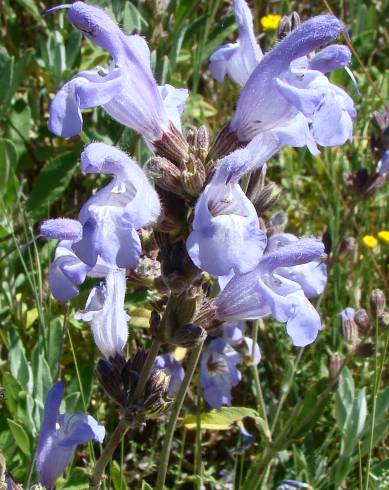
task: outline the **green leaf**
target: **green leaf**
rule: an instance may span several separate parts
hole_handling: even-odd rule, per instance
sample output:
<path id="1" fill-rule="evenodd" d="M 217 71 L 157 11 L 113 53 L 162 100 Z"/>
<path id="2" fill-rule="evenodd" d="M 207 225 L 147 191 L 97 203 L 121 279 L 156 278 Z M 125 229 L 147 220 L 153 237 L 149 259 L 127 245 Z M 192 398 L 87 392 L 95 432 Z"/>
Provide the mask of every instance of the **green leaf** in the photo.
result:
<path id="1" fill-rule="evenodd" d="M 127 484 L 126 483 L 125 477 L 117 461 L 113 460 L 111 460 L 110 465 L 110 470 L 111 482 L 113 485 L 113 489 L 116 490 L 127 490 L 128 488 Z"/>
<path id="2" fill-rule="evenodd" d="M 5 402 L 8 408 L 11 413 L 15 413 L 17 409 L 19 398 L 19 393 L 23 390 L 21 386 L 15 378 L 9 373 L 5 372 L 3 375 L 2 384 L 5 390 Z"/>
<path id="3" fill-rule="evenodd" d="M 363 430 L 365 424 L 367 413 L 367 405 L 365 393 L 365 388 L 362 388 L 357 397 L 353 402 L 352 408 L 347 418 L 346 424 L 342 441 L 341 455 L 347 456 L 351 456 Z"/>
<path id="4" fill-rule="evenodd" d="M 8 357 L 10 365 L 10 369 L 13 376 L 20 384 L 24 388 L 29 392 L 33 391 L 32 390 L 32 371 L 30 366 L 26 359 L 25 350 L 22 342 L 15 328 L 11 328 L 9 332 L 9 348 Z"/>
<path id="5" fill-rule="evenodd" d="M 0 174 L 2 177 L 2 184 L 0 187 L 0 195 L 6 203 L 11 199 L 13 201 L 14 197 L 17 193 L 18 187 L 18 181 L 15 174 L 15 171 L 17 167 L 18 157 L 16 148 L 12 141 L 5 139 L 0 139 Z"/>
<path id="6" fill-rule="evenodd" d="M 135 30 L 142 33 L 142 27 L 147 28 L 148 24 L 147 22 L 132 2 L 126 2 L 123 12 L 123 18 L 122 23 L 124 31 L 130 34 Z"/>
<path id="7" fill-rule="evenodd" d="M 52 385 L 52 379 L 49 366 L 43 354 L 41 353 L 35 357 L 33 364 L 33 370 L 35 383 L 34 385 L 33 396 L 36 401 L 39 401 L 43 404 L 46 397 L 48 391 Z"/>
<path id="8" fill-rule="evenodd" d="M 348 368 L 344 368 L 340 377 L 339 386 L 336 393 L 335 402 L 335 409 L 336 419 L 339 429 L 343 430 L 348 415 L 351 411 L 354 399 L 354 391 L 355 391 L 353 378 Z"/>
<path id="9" fill-rule="evenodd" d="M 24 428 L 19 424 L 11 419 L 7 418 L 7 421 L 11 431 L 16 443 L 23 452 L 25 454 L 29 456 L 31 455 L 31 447 L 29 438 Z"/>
<path id="10" fill-rule="evenodd" d="M 61 346 L 63 339 L 62 340 L 63 332 L 63 318 L 55 318 L 50 321 L 48 336 L 48 343 L 47 360 L 52 376 L 56 375 L 58 367 L 58 358 L 60 354 Z"/>
<path id="11" fill-rule="evenodd" d="M 57 482 L 56 487 L 66 490 L 83 490 L 89 488 L 90 484 L 90 476 L 86 469 L 80 467 L 76 467 L 72 469 L 72 470 L 69 478 L 61 484 L 61 481 Z"/>
<path id="12" fill-rule="evenodd" d="M 253 409 L 244 407 L 222 407 L 222 408 L 204 413 L 200 415 L 201 427 L 203 429 L 218 430 L 228 430 L 232 425 L 232 424 L 241 420 L 246 417 L 250 417 L 259 420 L 258 412 Z M 184 418 L 183 422 L 186 428 L 191 429 L 196 429 L 196 415 L 189 415 Z"/>
<path id="13" fill-rule="evenodd" d="M 33 185 L 30 196 L 27 202 L 27 209 L 32 212 L 34 218 L 38 219 L 46 215 L 49 207 L 60 198 L 68 186 L 72 176 L 76 168 L 78 160 L 78 156 L 72 152 L 67 152 L 54 159 L 42 169 Z"/>
<path id="14" fill-rule="evenodd" d="M 16 2 L 28 11 L 29 11 L 32 16 L 39 24 L 44 25 L 45 25 L 45 23 L 41 14 L 39 11 L 35 1 L 33 0 L 16 0 Z"/>
<path id="15" fill-rule="evenodd" d="M 142 481 L 142 485 L 141 490 L 153 490 L 153 487 L 145 481 L 143 479 Z"/>

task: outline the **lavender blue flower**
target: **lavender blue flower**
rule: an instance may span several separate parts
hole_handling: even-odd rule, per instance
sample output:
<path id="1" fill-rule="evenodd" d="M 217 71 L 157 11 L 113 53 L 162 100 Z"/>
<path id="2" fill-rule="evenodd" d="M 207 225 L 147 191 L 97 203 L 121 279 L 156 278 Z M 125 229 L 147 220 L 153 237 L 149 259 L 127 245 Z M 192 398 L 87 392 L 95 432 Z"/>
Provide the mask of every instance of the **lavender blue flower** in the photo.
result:
<path id="1" fill-rule="evenodd" d="M 217 80 L 222 81 L 226 73 L 236 82 L 244 87 L 238 102 L 236 113 L 229 127 L 234 131 L 242 142 L 247 142 L 253 139 L 255 135 L 286 124 L 300 111 L 312 126 L 312 136 L 317 143 L 324 146 L 339 146 L 352 137 L 352 121 L 355 117 L 355 110 L 351 98 L 341 89 L 330 83 L 324 74 L 342 67 L 347 67 L 352 55 L 346 46 L 338 45 L 329 46 L 317 53 L 309 60 L 306 55 L 323 46 L 339 35 L 343 28 L 339 20 L 330 15 L 317 16 L 302 24 L 273 48 L 266 56 L 262 57 L 254 35 L 252 17 L 245 1 L 241 0 L 233 5 L 240 35 L 245 42 L 240 44 L 224 46 L 216 51 L 211 57 L 210 69 Z"/>
<path id="2" fill-rule="evenodd" d="M 85 203 L 80 212 L 79 219 L 83 227 L 82 239 L 73 244 L 73 250 L 84 263 L 92 267 L 96 264 L 99 257 L 114 268 L 135 268 L 138 263 L 141 252 L 140 240 L 136 230 L 153 222 L 158 218 L 160 211 L 160 205 L 158 197 L 139 165 L 120 150 L 104 143 L 92 143 L 86 147 L 81 156 L 81 168 L 86 173 L 94 173 L 111 174 L 115 177 L 109 184 L 97 192 Z"/>
<path id="3" fill-rule="evenodd" d="M 306 297 L 311 298 L 318 296 L 323 292 L 327 282 L 327 266 L 322 260 L 314 260 L 304 264 L 297 265 L 290 267 L 280 267 L 275 270 L 275 273 L 283 277 L 299 284 L 302 288 Z M 275 251 L 291 243 L 296 243 L 299 239 L 295 236 L 288 233 L 280 233 L 271 236 L 268 241 L 267 252 L 268 253 Z"/>
<path id="4" fill-rule="evenodd" d="M 192 231 L 187 240 L 186 244 L 189 255 L 197 267 L 215 276 L 223 276 L 229 274 L 231 269 L 237 273 L 244 273 L 253 269 L 258 263 L 266 243 L 266 235 L 260 230 L 258 217 L 254 206 L 244 193 L 238 183 L 241 167 L 245 167 L 251 156 L 247 149 L 236 151 L 231 157 L 223 159 L 216 173 L 201 195 L 196 205 L 194 219 L 192 225 Z"/>
<path id="5" fill-rule="evenodd" d="M 278 321 L 286 324 L 287 332 L 296 346 L 304 346 L 314 341 L 320 328 L 321 323 L 318 313 L 306 297 L 302 288 L 298 283 L 285 278 L 276 273 L 278 268 L 293 267 L 320 259 L 324 252 L 324 246 L 321 241 L 309 238 L 302 238 L 295 241 L 262 256 L 257 267 L 249 273 L 234 276 L 215 300 L 214 304 L 217 319 L 227 322 L 249 319 L 261 318 L 271 314 Z"/>
<path id="6" fill-rule="evenodd" d="M 239 32 L 239 40 L 235 43 L 229 43 L 220 47 L 211 55 L 209 68 L 213 76 L 222 84 L 226 75 L 235 82 L 243 86 L 261 59 L 263 55 L 260 47 L 256 41 L 253 25 L 253 20 L 251 12 L 244 0 L 234 0 L 232 4 Z"/>
<path id="7" fill-rule="evenodd" d="M 112 58 L 112 62 L 108 70 L 98 67 L 94 69 L 80 72 L 63 86 L 55 96 L 50 106 L 49 129 L 58 136 L 70 137 L 79 133 L 82 128 L 82 120 L 81 109 L 102 106 L 109 115 L 119 122 L 135 130 L 151 142 L 159 140 L 172 122 L 176 122 L 189 93 L 184 89 L 177 90 L 172 87 L 158 87 L 152 74 L 150 66 L 150 51 L 144 39 L 137 35 L 126 36 L 118 26 L 103 10 L 80 1 L 77 1 L 70 5 L 60 6 L 56 8 L 68 8 L 68 20 L 91 41 L 109 52 Z"/>
<path id="8" fill-rule="evenodd" d="M 240 355 L 229 345 L 222 338 L 216 338 L 207 344 L 204 349 L 201 359 L 200 368 L 200 380 L 203 390 L 205 401 L 213 408 L 219 408 L 223 405 L 231 405 L 231 389 L 239 383 L 241 375 L 236 366 L 242 360 Z"/>
<path id="9" fill-rule="evenodd" d="M 243 361 L 249 364 L 259 364 L 261 357 L 260 346 L 249 337 L 243 335 L 246 328 L 246 323 L 242 321 L 224 324 L 222 328 L 223 334 L 222 336 L 226 343 L 232 346 L 241 356 Z"/>
<path id="10" fill-rule="evenodd" d="M 169 377 L 170 377 L 168 391 L 168 396 L 171 398 L 175 398 L 178 392 L 183 379 L 184 379 L 185 371 L 181 365 L 174 357 L 171 353 L 159 355 L 156 359 L 154 364 L 155 368 L 159 369 L 164 370 Z"/>
<path id="11" fill-rule="evenodd" d="M 64 390 L 64 385 L 61 381 L 57 381 L 49 391 L 45 403 L 43 420 L 38 445 L 36 459 L 36 464 L 39 482 L 48 490 L 54 488 L 55 481 L 64 471 L 71 459 L 76 446 L 80 444 L 85 444 L 92 440 L 102 442 L 105 435 L 105 429 L 92 417 L 86 413 L 64 414 L 59 413 L 60 405 Z"/>
<path id="12" fill-rule="evenodd" d="M 114 358 L 117 354 L 121 356 L 128 339 L 128 327 L 127 322 L 129 318 L 124 308 L 124 304 L 126 284 L 125 270 L 110 270 L 106 277 L 105 284 L 101 284 L 93 288 L 90 293 L 83 311 L 78 311 L 75 315 L 75 319 L 90 323 L 95 343 L 101 352 L 107 359 Z"/>

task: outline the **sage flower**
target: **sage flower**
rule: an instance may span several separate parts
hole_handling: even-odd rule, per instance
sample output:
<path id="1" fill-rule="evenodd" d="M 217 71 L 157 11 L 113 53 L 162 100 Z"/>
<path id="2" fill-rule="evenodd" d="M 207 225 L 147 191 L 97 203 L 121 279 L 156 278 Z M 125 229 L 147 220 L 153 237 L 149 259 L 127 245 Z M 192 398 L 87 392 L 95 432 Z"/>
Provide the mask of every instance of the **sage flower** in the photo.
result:
<path id="1" fill-rule="evenodd" d="M 160 203 L 156 193 L 139 165 L 119 149 L 103 143 L 92 143 L 86 147 L 81 156 L 81 169 L 86 173 L 113 174 L 113 180 L 106 186 L 97 192 L 85 203 L 80 212 L 79 219 L 83 227 L 82 239 L 73 244 L 73 250 L 84 263 L 93 268 L 99 257 L 113 268 L 135 268 L 138 263 L 141 252 L 140 240 L 136 230 L 157 220 L 160 212 Z"/>
<path id="2" fill-rule="evenodd" d="M 318 260 L 324 254 L 324 246 L 321 241 L 309 238 L 302 238 L 295 241 L 262 256 L 257 267 L 249 273 L 233 276 L 214 302 L 216 318 L 221 321 L 228 322 L 238 321 L 244 319 L 253 319 L 265 317 L 271 315 L 278 321 L 286 324 L 286 329 L 295 346 L 306 346 L 315 340 L 321 325 L 320 318 L 317 312 L 305 295 L 302 287 L 297 283 L 278 274 L 278 268 L 292 267 Z"/>
<path id="3" fill-rule="evenodd" d="M 339 146 L 352 137 L 352 122 L 355 117 L 355 110 L 351 98 L 340 88 L 330 83 L 324 74 L 348 66 L 351 56 L 350 50 L 346 46 L 332 45 L 324 48 L 309 59 L 307 55 L 324 46 L 339 35 L 343 29 L 339 20 L 330 15 L 317 16 L 303 23 L 280 42 L 268 53 L 262 57 L 260 49 L 255 40 L 252 18 L 245 0 L 234 2 L 233 7 L 239 30 L 239 40 L 244 42 L 219 48 L 210 58 L 210 70 L 218 80 L 222 81 L 226 73 L 243 87 L 235 115 L 230 124 L 230 129 L 237 134 L 240 141 L 249 142 L 256 135 L 279 126 L 285 126 L 300 111 L 311 125 L 312 136 L 317 143 L 324 146 Z"/>
<path id="4" fill-rule="evenodd" d="M 239 99 L 235 115 L 230 124 L 230 129 L 235 132 L 241 141 L 250 141 L 256 134 L 284 125 L 300 111 L 312 122 L 313 136 L 318 143 L 328 147 L 341 144 L 351 137 L 352 121 L 355 116 L 355 111 L 351 98 L 341 89 L 331 84 L 321 71 L 299 66 L 296 61 L 314 50 L 327 44 L 341 33 L 343 29 L 342 25 L 336 17 L 329 15 L 321 15 L 313 18 L 303 23 L 280 42 L 268 53 L 261 60 L 245 84 Z"/>
<path id="5" fill-rule="evenodd" d="M 90 324 L 94 340 L 101 353 L 109 360 L 117 355 L 121 356 L 128 339 L 128 327 L 127 322 L 129 318 L 124 308 L 124 304 L 126 284 L 125 270 L 110 270 L 107 275 L 104 283 L 94 287 L 89 294 L 84 310 L 78 311 L 75 315 L 75 319 L 84 321 Z"/>
<path id="6" fill-rule="evenodd" d="M 171 398 L 175 398 L 179 390 L 181 384 L 184 378 L 185 373 L 183 368 L 181 365 L 174 357 L 171 353 L 160 355 L 155 359 L 154 367 L 159 370 L 163 370 L 169 377 L 168 396 Z"/>
<path id="7" fill-rule="evenodd" d="M 64 385 L 62 381 L 57 381 L 49 391 L 46 398 L 42 425 L 38 445 L 36 457 L 36 464 L 39 482 L 48 490 L 54 488 L 55 481 L 64 471 L 70 462 L 77 444 L 85 444 L 91 440 L 95 440 L 101 443 L 105 435 L 105 429 L 91 416 L 86 413 L 64 414 L 59 413 L 60 404 L 63 396 L 64 389 Z"/>
<path id="8" fill-rule="evenodd" d="M 203 351 L 200 364 L 200 380 L 203 390 L 204 397 L 207 403 L 213 408 L 219 408 L 223 405 L 231 405 L 231 389 L 238 384 L 241 379 L 241 374 L 236 366 L 242 359 L 240 355 L 228 344 L 222 338 L 216 338 L 207 344 Z"/>
<path id="9" fill-rule="evenodd" d="M 112 118 L 138 132 L 149 142 L 160 140 L 164 131 L 168 129 L 171 122 L 176 122 L 188 95 L 187 89 L 177 90 L 173 87 L 158 87 L 151 71 L 150 62 L 150 51 L 144 39 L 138 35 L 125 35 L 118 26 L 103 10 L 76 0 L 73 4 L 60 6 L 49 10 L 49 13 L 59 8 L 68 8 L 68 20 L 91 41 L 109 52 L 112 58 L 112 62 L 108 69 L 100 67 L 80 72 L 63 86 L 58 92 L 51 103 L 48 127 L 56 135 L 66 137 L 74 136 L 80 132 L 83 124 L 81 110 L 101 106 Z"/>
<path id="10" fill-rule="evenodd" d="M 238 182 L 240 173 L 240 168 L 245 166 L 251 157 L 247 149 L 239 150 L 222 160 L 216 173 L 201 195 L 196 205 L 192 229 L 186 243 L 188 254 L 197 267 L 215 276 L 223 276 L 229 274 L 231 269 L 236 273 L 244 273 L 253 269 L 258 263 L 266 244 L 266 236 L 260 229 L 257 213 L 253 205 L 243 192 Z"/>
<path id="11" fill-rule="evenodd" d="M 244 0 L 234 0 L 232 5 L 239 31 L 239 40 L 235 43 L 229 43 L 219 48 L 211 55 L 209 68 L 213 76 L 222 84 L 226 75 L 235 82 L 243 86 L 261 59 L 263 55 L 260 47 L 256 41 L 253 25 L 253 20 L 251 12 L 247 4 Z"/>

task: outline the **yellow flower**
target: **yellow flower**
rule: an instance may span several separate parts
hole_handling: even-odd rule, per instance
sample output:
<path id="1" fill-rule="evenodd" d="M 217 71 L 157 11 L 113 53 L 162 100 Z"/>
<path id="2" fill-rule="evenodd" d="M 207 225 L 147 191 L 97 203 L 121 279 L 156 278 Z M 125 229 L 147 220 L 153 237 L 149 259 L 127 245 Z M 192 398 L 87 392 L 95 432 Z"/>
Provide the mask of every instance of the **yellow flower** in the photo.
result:
<path id="1" fill-rule="evenodd" d="M 362 239 L 363 244 L 368 248 L 373 249 L 377 246 L 378 242 L 376 238 L 374 236 L 370 235 L 365 235 Z"/>
<path id="2" fill-rule="evenodd" d="M 260 19 L 261 24 L 262 28 L 265 32 L 269 32 L 274 31 L 277 29 L 280 19 L 280 15 L 274 14 L 268 14 Z"/>
<path id="3" fill-rule="evenodd" d="M 378 232 L 378 237 L 387 244 L 389 244 L 389 230 L 382 230 Z"/>

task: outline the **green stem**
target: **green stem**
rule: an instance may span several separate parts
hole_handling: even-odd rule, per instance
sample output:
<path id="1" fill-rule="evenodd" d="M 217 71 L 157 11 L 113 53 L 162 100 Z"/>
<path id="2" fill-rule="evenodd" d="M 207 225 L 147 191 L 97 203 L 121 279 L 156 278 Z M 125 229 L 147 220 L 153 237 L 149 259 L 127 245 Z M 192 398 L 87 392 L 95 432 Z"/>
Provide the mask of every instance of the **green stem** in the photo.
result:
<path id="1" fill-rule="evenodd" d="M 58 355 L 57 363 L 57 367 L 55 379 L 60 379 L 61 371 L 61 362 L 64 350 L 65 338 L 67 333 L 67 329 L 69 317 L 69 312 L 70 308 L 69 303 L 65 303 L 64 313 L 64 317 L 62 327 L 62 331 L 61 342 Z"/>
<path id="2" fill-rule="evenodd" d="M 89 490 L 95 490 L 99 489 L 103 475 L 105 469 L 115 450 L 120 443 L 123 437 L 127 432 L 130 426 L 127 420 L 123 418 L 119 422 L 115 430 L 100 456 L 96 464 L 92 475 Z"/>
<path id="3" fill-rule="evenodd" d="M 143 367 L 131 401 L 136 402 L 143 393 L 145 386 L 150 374 L 150 372 L 153 366 L 162 344 L 160 341 L 155 338 L 154 337 L 152 343 L 148 353 L 146 361 Z"/>
<path id="4" fill-rule="evenodd" d="M 155 490 L 163 490 L 166 477 L 172 442 L 175 429 L 179 414 L 181 410 L 184 400 L 186 394 L 193 376 L 199 360 L 203 344 L 203 341 L 194 347 L 190 355 L 185 375 L 174 403 L 172 409 L 167 428 L 163 444 L 161 456 L 159 463 L 159 468 Z"/>
<path id="5" fill-rule="evenodd" d="M 271 430 L 272 434 L 276 427 L 279 416 L 284 403 L 289 393 L 290 389 L 292 385 L 293 379 L 302 356 L 305 348 L 300 348 L 299 352 L 294 361 L 292 369 L 288 378 L 286 382 L 276 409 L 276 410 L 271 426 Z"/>
<path id="6" fill-rule="evenodd" d="M 196 482 L 196 487 L 200 490 L 203 488 L 202 475 L 202 458 L 201 447 L 202 443 L 201 422 L 202 395 L 201 386 L 199 379 L 197 386 L 197 401 L 196 424 L 195 452 L 194 457 L 194 473 L 198 479 Z"/>
<path id="7" fill-rule="evenodd" d="M 253 373 L 254 381 L 256 392 L 257 404 L 258 410 L 262 417 L 264 421 L 265 430 L 268 441 L 271 442 L 272 438 L 272 433 L 269 425 L 266 408 L 260 381 L 258 369 L 257 365 L 253 361 L 251 368 Z M 254 361 L 254 351 L 257 340 L 259 324 L 260 320 L 256 320 L 252 322 L 252 333 L 253 347 L 252 358 Z"/>
<path id="8" fill-rule="evenodd" d="M 374 430 L 376 414 L 377 399 L 379 386 L 381 378 L 387 351 L 389 338 L 389 331 L 387 332 L 384 349 L 379 367 L 378 365 L 378 343 L 379 339 L 378 322 L 378 318 L 376 318 L 375 325 L 375 356 L 374 360 L 375 364 L 375 379 L 373 393 L 372 417 L 370 437 L 369 440 L 368 457 L 366 475 L 365 490 L 368 490 L 369 486 L 370 475 L 371 459 L 374 440 Z"/>

